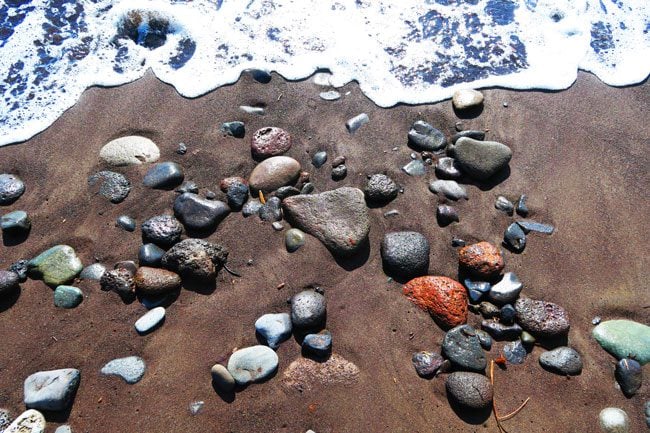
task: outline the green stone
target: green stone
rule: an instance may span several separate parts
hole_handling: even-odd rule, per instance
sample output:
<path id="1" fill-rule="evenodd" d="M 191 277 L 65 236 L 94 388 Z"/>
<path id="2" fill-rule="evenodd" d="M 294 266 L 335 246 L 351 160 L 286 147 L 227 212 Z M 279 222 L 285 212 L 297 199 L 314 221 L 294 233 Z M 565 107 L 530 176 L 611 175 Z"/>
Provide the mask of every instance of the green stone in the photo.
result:
<path id="1" fill-rule="evenodd" d="M 67 283 L 76 277 L 83 268 L 81 261 L 76 255 L 74 249 L 66 245 L 57 245 L 47 250 L 28 262 L 28 272 L 30 277 L 34 279 L 41 279 L 48 285 L 54 287 Z"/>
<path id="2" fill-rule="evenodd" d="M 285 243 L 286 247 L 289 252 L 294 252 L 302 246 L 305 242 L 305 234 L 300 230 L 296 228 L 291 228 L 285 232 Z"/>
<path id="3" fill-rule="evenodd" d="M 72 286 L 60 285 L 55 289 L 54 294 L 54 302 L 55 306 L 62 308 L 75 308 L 82 302 L 83 298 L 83 293 L 79 288 Z"/>
<path id="4" fill-rule="evenodd" d="M 607 351 L 619 359 L 626 358 L 632 358 L 643 365 L 650 362 L 650 326 L 644 325 L 640 323 L 628 320 L 609 320 L 601 323 L 593 329 L 593 335 L 599 344 Z"/>

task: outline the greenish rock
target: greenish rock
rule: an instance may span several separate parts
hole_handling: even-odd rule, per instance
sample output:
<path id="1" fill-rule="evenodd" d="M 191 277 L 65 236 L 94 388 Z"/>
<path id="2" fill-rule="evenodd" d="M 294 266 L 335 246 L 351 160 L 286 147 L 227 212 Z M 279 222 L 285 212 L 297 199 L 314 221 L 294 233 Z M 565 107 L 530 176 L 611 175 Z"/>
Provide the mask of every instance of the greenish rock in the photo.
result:
<path id="1" fill-rule="evenodd" d="M 285 236 L 285 241 L 286 249 L 290 252 L 294 252 L 300 248 L 305 242 L 305 235 L 300 229 L 293 228 L 286 231 Z"/>
<path id="2" fill-rule="evenodd" d="M 593 335 L 596 340 L 605 350 L 619 359 L 628 358 L 633 358 L 642 365 L 650 362 L 650 326 L 644 325 L 640 323 L 628 320 L 609 320 L 601 323 L 593 329 Z"/>
<path id="3" fill-rule="evenodd" d="M 47 250 L 28 262 L 28 273 L 31 278 L 36 279 L 41 279 L 48 285 L 54 287 L 68 283 L 78 275 L 83 268 L 83 266 L 72 247 L 65 245 L 57 245 Z"/>
<path id="4" fill-rule="evenodd" d="M 55 289 L 54 294 L 54 303 L 56 307 L 64 308 L 68 309 L 77 307 L 83 300 L 83 292 L 79 288 L 72 286 L 60 285 Z"/>
<path id="5" fill-rule="evenodd" d="M 0 229 L 4 232 L 28 232 L 31 228 L 31 221 L 27 213 L 21 210 L 17 210 L 9 213 L 5 215 L 0 218 Z"/>

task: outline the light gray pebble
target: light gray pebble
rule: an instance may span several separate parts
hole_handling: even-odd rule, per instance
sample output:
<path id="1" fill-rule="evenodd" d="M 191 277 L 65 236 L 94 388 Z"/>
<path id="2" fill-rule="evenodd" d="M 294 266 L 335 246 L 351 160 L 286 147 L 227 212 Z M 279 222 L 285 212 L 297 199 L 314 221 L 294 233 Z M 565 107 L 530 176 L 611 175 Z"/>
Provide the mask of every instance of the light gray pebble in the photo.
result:
<path id="1" fill-rule="evenodd" d="M 144 360 L 137 356 L 130 356 L 128 357 L 120 358 L 110 361 L 101 368 L 101 373 L 105 375 L 115 375 L 120 377 L 130 384 L 134 384 L 141 380 L 145 372 L 146 368 Z"/>

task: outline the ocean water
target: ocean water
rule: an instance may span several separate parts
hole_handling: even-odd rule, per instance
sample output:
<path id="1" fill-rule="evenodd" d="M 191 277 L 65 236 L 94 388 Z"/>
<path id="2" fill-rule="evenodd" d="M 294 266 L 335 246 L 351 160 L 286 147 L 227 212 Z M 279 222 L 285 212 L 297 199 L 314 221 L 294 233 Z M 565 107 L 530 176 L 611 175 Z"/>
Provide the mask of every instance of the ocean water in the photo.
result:
<path id="1" fill-rule="evenodd" d="M 575 81 L 578 69 L 592 72 L 608 85 L 621 86 L 642 82 L 650 73 L 650 0 L 348 0 L 328 1 L 306 0 L 78 0 L 0 0 L 0 146 L 25 140 L 48 127 L 92 85 L 115 86 L 138 79 L 150 68 L 159 79 L 174 86 L 181 95 L 195 97 L 237 80 L 243 70 L 252 68 L 275 71 L 291 81 L 306 78 L 318 70 L 329 69 L 331 87 L 339 87 L 355 79 L 364 93 L 379 106 L 387 107 L 400 103 L 414 104 L 441 101 L 460 88 L 498 86 L 519 89 L 565 89 Z"/>

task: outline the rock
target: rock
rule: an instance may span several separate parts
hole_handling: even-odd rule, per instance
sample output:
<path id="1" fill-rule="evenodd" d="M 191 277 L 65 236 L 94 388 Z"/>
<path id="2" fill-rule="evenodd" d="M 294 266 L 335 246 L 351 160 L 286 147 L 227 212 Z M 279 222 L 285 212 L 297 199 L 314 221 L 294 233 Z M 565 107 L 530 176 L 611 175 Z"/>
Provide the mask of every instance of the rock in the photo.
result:
<path id="1" fill-rule="evenodd" d="M 326 361 L 318 360 L 313 360 L 309 358 L 299 358 L 291 363 L 284 371 L 282 380 L 284 385 L 291 389 L 302 391 L 309 390 L 313 388 L 320 388 L 328 385 L 341 384 L 345 385 L 354 383 L 358 381 L 360 370 L 354 363 L 348 361 L 340 355 L 333 353 Z"/>
<path id="2" fill-rule="evenodd" d="M 457 163 L 454 158 L 448 157 L 442 157 L 437 160 L 435 167 L 435 172 L 437 177 L 441 179 L 448 179 L 453 180 L 458 179 L 462 176 L 462 172 L 460 171 Z"/>
<path id="3" fill-rule="evenodd" d="M 332 346 L 332 336 L 329 330 L 323 330 L 317 334 L 308 334 L 303 338 L 302 347 L 303 352 L 313 355 L 320 358 L 324 358 L 330 355 Z"/>
<path id="4" fill-rule="evenodd" d="M 261 202 L 257 199 L 252 199 L 254 200 L 250 200 L 245 203 L 242 209 L 242 214 L 244 217 L 248 217 L 252 215 L 257 215 L 262 206 L 263 206 Z"/>
<path id="5" fill-rule="evenodd" d="M 299 163 L 295 159 L 284 156 L 276 156 L 264 160 L 254 168 L 249 178 L 249 186 L 256 196 L 259 190 L 266 194 L 286 185 L 293 184 L 297 179 L 300 173 L 301 168 Z"/>
<path id="6" fill-rule="evenodd" d="M 479 305 L 479 310 L 481 314 L 484 318 L 488 318 L 497 317 L 500 315 L 500 309 L 496 306 L 493 304 L 489 302 L 481 302 Z"/>
<path id="7" fill-rule="evenodd" d="M 170 215 L 159 215 L 148 219 L 142 223 L 141 228 L 143 240 L 144 243 L 153 243 L 162 247 L 169 247 L 180 241 L 183 227 L 179 221 L 174 217 Z"/>
<path id="8" fill-rule="evenodd" d="M 443 355 L 459 368 L 472 371 L 483 371 L 487 365 L 487 361 L 475 329 L 471 326 L 466 324 L 457 326 L 448 331 L 443 339 L 442 348 Z"/>
<path id="9" fill-rule="evenodd" d="M 220 127 L 220 131 L 224 134 L 237 138 L 243 138 L 245 135 L 245 126 L 244 122 L 238 121 L 233 121 L 227 122 L 222 123 Z"/>
<path id="10" fill-rule="evenodd" d="M 187 151 L 187 146 L 186 144 L 181 142 L 178 145 L 176 152 L 179 155 L 185 155 Z"/>
<path id="11" fill-rule="evenodd" d="M 298 195 L 302 192 L 300 190 L 292 186 L 284 186 L 275 191 L 274 196 L 280 199 L 281 200 L 283 200 L 288 197 L 296 195 Z"/>
<path id="12" fill-rule="evenodd" d="M 599 415 L 599 421 L 601 429 L 605 433 L 629 433 L 630 422 L 626 412 L 618 408 L 609 407 L 602 410 Z"/>
<path id="13" fill-rule="evenodd" d="M 126 231 L 131 232 L 135 231 L 136 225 L 136 221 L 132 218 L 126 215 L 122 215 L 117 218 L 116 222 L 116 226 L 121 228 Z"/>
<path id="14" fill-rule="evenodd" d="M 28 232 L 31 228 L 31 221 L 28 215 L 25 211 L 17 210 L 4 215 L 0 219 L 0 228 L 3 233 L 9 234 L 20 233 L 24 233 Z"/>
<path id="15" fill-rule="evenodd" d="M 266 111 L 265 111 L 264 107 L 255 106 L 251 106 L 241 105 L 243 106 L 239 106 L 239 109 L 244 112 L 248 114 L 264 115 Z"/>
<path id="16" fill-rule="evenodd" d="M 105 271 L 100 280 L 100 283 L 102 290 L 115 292 L 124 299 L 131 299 L 135 292 L 135 284 L 133 278 L 133 273 L 129 270 L 122 268 Z"/>
<path id="17" fill-rule="evenodd" d="M 490 282 L 480 281 L 474 281 L 468 278 L 466 278 L 463 282 L 468 291 L 468 295 L 472 303 L 476 303 L 490 290 L 491 286 Z"/>
<path id="18" fill-rule="evenodd" d="M 212 381 L 216 388 L 223 392 L 230 392 L 234 389 L 236 384 L 235 380 L 226 367 L 220 364 L 214 364 L 211 369 L 211 373 Z"/>
<path id="19" fill-rule="evenodd" d="M 28 261 L 24 259 L 21 259 L 11 264 L 8 270 L 13 272 L 17 274 L 20 282 L 25 282 L 27 279 Z"/>
<path id="20" fill-rule="evenodd" d="M 447 143 L 445 135 L 440 131 L 429 124 L 421 120 L 417 120 L 411 127 L 408 133 L 408 141 L 411 146 L 417 150 L 424 151 L 434 151 L 439 150 L 445 147 Z"/>
<path id="21" fill-rule="evenodd" d="M 503 348 L 503 353 L 505 358 L 510 364 L 519 365 L 524 363 L 527 352 L 520 340 L 516 340 L 505 344 Z"/>
<path id="22" fill-rule="evenodd" d="M 3 433 L 44 433 L 46 428 L 46 421 L 44 416 L 36 410 L 32 409 L 29 409 L 24 412 L 11 423 L 7 428 L 3 430 Z"/>
<path id="23" fill-rule="evenodd" d="M 500 313 L 500 319 L 502 323 L 509 325 L 513 323 L 516 317 L 516 311 L 514 307 L 510 304 L 506 304 L 501 308 Z"/>
<path id="24" fill-rule="evenodd" d="M 16 176 L 12 174 L 2 173 L 0 176 L 0 205 L 8 205 L 13 203 L 23 194 L 25 190 L 25 186 L 22 180 Z"/>
<path id="25" fill-rule="evenodd" d="M 362 113 L 350 119 L 346 122 L 346 127 L 349 133 L 353 133 L 357 131 L 360 127 L 369 122 L 369 118 L 366 113 Z"/>
<path id="26" fill-rule="evenodd" d="M 219 187 L 222 192 L 227 193 L 228 190 L 231 186 L 239 184 L 243 184 L 247 186 L 248 186 L 248 181 L 245 179 L 241 177 L 237 176 L 232 176 L 220 180 Z"/>
<path id="27" fill-rule="evenodd" d="M 131 186 L 127 178 L 122 174 L 111 171 L 101 171 L 88 178 L 88 183 L 90 187 L 93 187 L 99 183 L 98 193 L 113 203 L 120 203 L 127 197 L 130 192 Z"/>
<path id="28" fill-rule="evenodd" d="M 315 153 L 312 158 L 312 164 L 315 168 L 319 168 L 323 166 L 326 163 L 328 156 L 326 151 L 320 151 L 316 153 Z"/>
<path id="29" fill-rule="evenodd" d="M 347 176 L 347 167 L 345 164 L 341 164 L 341 165 L 334 167 L 331 172 L 331 176 L 334 181 L 339 181 L 343 179 Z"/>
<path id="30" fill-rule="evenodd" d="M 602 322 L 592 330 L 592 334 L 601 347 L 618 359 L 629 358 L 633 358 L 643 366 L 650 361 L 650 326 L 629 320 L 610 320 Z"/>
<path id="31" fill-rule="evenodd" d="M 490 334 L 494 339 L 499 341 L 504 340 L 512 341 L 520 337 L 522 330 L 520 326 L 516 324 L 508 325 L 501 323 L 488 320 L 483 320 L 481 324 L 481 328 Z"/>
<path id="32" fill-rule="evenodd" d="M 174 162 L 163 162 L 154 165 L 148 170 L 143 179 L 144 186 L 156 189 L 171 189 L 181 184 L 184 179 L 184 175 L 182 167 L 178 164 Z"/>
<path id="33" fill-rule="evenodd" d="M 459 222 L 459 218 L 458 211 L 453 206 L 445 205 L 437 205 L 436 216 L 438 224 L 442 227 L 444 227 L 454 222 Z"/>
<path id="34" fill-rule="evenodd" d="M 643 377 L 643 371 L 640 363 L 633 359 L 627 358 L 623 358 L 617 362 L 615 372 L 615 377 L 624 394 L 627 398 L 634 396 L 641 386 Z"/>
<path id="35" fill-rule="evenodd" d="M 79 273 L 83 269 L 83 265 L 72 247 L 65 245 L 57 245 L 43 252 L 28 262 L 28 273 L 31 278 L 36 279 L 41 279 L 48 285 L 54 287 L 67 283 L 74 279 Z"/>
<path id="36" fill-rule="evenodd" d="M 411 278 L 428 273 L 430 248 L 429 243 L 425 236 L 420 233 L 411 231 L 398 232 L 388 233 L 383 238 L 380 249 L 384 269 L 387 274 L 407 278 Z"/>
<path id="37" fill-rule="evenodd" d="M 453 200 L 458 200 L 462 198 L 466 199 L 468 198 L 467 193 L 464 187 L 460 185 L 455 181 L 451 180 L 434 180 L 429 183 L 429 189 L 432 193 L 437 194 L 442 193 L 446 197 Z"/>
<path id="38" fill-rule="evenodd" d="M 152 243 L 148 243 L 141 246 L 139 250 L 138 257 L 139 265 L 147 267 L 160 267 L 162 258 L 165 254 L 165 250 Z"/>
<path id="39" fill-rule="evenodd" d="M 456 110 L 465 110 L 483 105 L 484 97 L 482 93 L 476 90 L 470 89 L 462 89 L 455 92 L 452 97 L 452 101 L 453 105 Z"/>
<path id="40" fill-rule="evenodd" d="M 501 272 L 504 266 L 503 258 L 499 249 L 490 243 L 484 241 L 478 243 L 469 245 L 459 250 L 459 265 L 468 273 L 477 277 L 489 279 Z"/>
<path id="41" fill-rule="evenodd" d="M 154 308 L 150 310 L 142 316 L 135 322 L 134 326 L 137 332 L 142 335 L 150 332 L 159 326 L 164 320 L 166 311 L 164 307 L 159 306 Z"/>
<path id="42" fill-rule="evenodd" d="M 492 344 L 492 337 L 486 332 L 482 330 L 475 330 L 477 336 L 481 345 L 481 347 L 487 351 L 491 350 Z"/>
<path id="43" fill-rule="evenodd" d="M 475 130 L 463 130 L 465 131 L 460 131 L 452 136 L 451 139 L 451 143 L 454 144 L 461 138 L 464 137 L 468 137 L 477 140 L 484 140 L 485 138 L 485 131 Z"/>
<path id="44" fill-rule="evenodd" d="M 54 294 L 54 304 L 56 307 L 68 309 L 74 308 L 78 306 L 83 300 L 83 292 L 79 288 L 71 286 L 61 285 L 55 289 Z"/>
<path id="45" fill-rule="evenodd" d="M 181 222 L 188 231 L 208 232 L 215 229 L 218 224 L 228 215 L 230 211 L 227 205 L 223 202 L 216 200 L 210 200 L 204 199 L 196 194 L 190 193 L 184 193 L 176 198 L 173 208 L 175 215 Z"/>
<path id="46" fill-rule="evenodd" d="M 568 333 L 570 325 L 567 313 L 562 307 L 550 302 L 534 300 L 527 298 L 519 298 L 514 305 L 517 312 L 517 321 L 523 329 L 536 336 L 547 338 L 551 338 L 565 335 Z"/>
<path id="47" fill-rule="evenodd" d="M 374 174 L 368 178 L 367 184 L 365 190 L 365 196 L 367 201 L 371 203 L 385 204 L 391 201 L 397 197 L 399 190 L 398 185 L 389 177 L 383 174 Z"/>
<path id="48" fill-rule="evenodd" d="M 328 91 L 322 92 L 319 95 L 321 99 L 328 101 L 333 101 L 338 100 L 341 96 L 339 92 L 332 90 Z"/>
<path id="49" fill-rule="evenodd" d="M 134 384 L 139 382 L 144 375 L 146 369 L 146 365 L 143 359 L 137 356 L 131 356 L 115 359 L 110 361 L 101 368 L 101 373 L 105 375 L 115 375 L 121 377 L 127 384 Z"/>
<path id="50" fill-rule="evenodd" d="M 493 304 L 501 305 L 514 302 L 517 298 L 522 289 L 523 285 L 516 275 L 512 272 L 506 272 L 500 281 L 492 286 L 489 292 L 489 299 Z"/>
<path id="51" fill-rule="evenodd" d="M 281 200 L 277 197 L 270 197 L 265 204 L 261 206 L 258 212 L 259 216 L 262 221 L 271 222 L 278 221 L 282 220 L 282 204 Z"/>
<path id="52" fill-rule="evenodd" d="M 214 281 L 216 274 L 223 266 L 227 262 L 228 251 L 220 245 L 212 243 L 199 239 L 194 239 L 190 238 L 184 240 L 173 246 L 170 250 L 166 252 L 162 259 L 162 266 L 180 275 L 184 278 L 207 282 Z"/>
<path id="53" fill-rule="evenodd" d="M 80 273 L 79 278 L 83 279 L 99 281 L 104 273 L 106 272 L 106 268 L 103 264 L 99 263 L 95 263 L 85 267 Z"/>
<path id="54" fill-rule="evenodd" d="M 326 301 L 323 295 L 313 290 L 305 290 L 295 295 L 291 298 L 291 321 L 296 328 L 309 329 L 317 328 L 323 325 L 326 319 Z"/>
<path id="55" fill-rule="evenodd" d="M 291 228 L 285 232 L 285 245 L 288 252 L 294 252 L 300 248 L 305 242 L 305 234 L 300 230 L 295 228 Z"/>
<path id="56" fill-rule="evenodd" d="M 251 139 L 251 152 L 253 159 L 260 160 L 275 156 L 281 155 L 287 152 L 291 147 L 291 138 L 288 132 L 278 127 L 266 127 L 256 130 Z"/>
<path id="57" fill-rule="evenodd" d="M 412 357 L 412 362 L 417 373 L 421 377 L 430 377 L 434 375 L 442 365 L 445 359 L 439 354 L 434 352 L 423 351 L 414 353 Z"/>
<path id="58" fill-rule="evenodd" d="M 292 328 L 291 319 L 288 313 L 280 313 L 276 314 L 266 314 L 257 319 L 255 326 L 256 331 L 264 340 L 269 347 L 273 349 L 277 349 L 281 343 L 291 336 Z"/>
<path id="59" fill-rule="evenodd" d="M 19 275 L 12 271 L 0 270 L 0 299 L 15 292 L 19 287 Z"/>
<path id="60" fill-rule="evenodd" d="M 196 194 L 199 192 L 199 188 L 197 184 L 195 182 L 189 181 L 185 181 L 174 191 L 181 194 L 186 193 L 192 193 Z"/>
<path id="61" fill-rule="evenodd" d="M 467 294 L 465 288 L 458 282 L 450 278 L 442 276 L 423 276 L 413 279 L 403 286 L 403 294 L 420 308 L 428 312 L 437 324 L 443 328 L 448 329 L 467 322 Z"/>
<path id="62" fill-rule="evenodd" d="M 164 269 L 142 266 L 137 269 L 134 277 L 134 281 L 136 289 L 139 295 L 147 297 L 163 295 L 179 289 L 181 285 L 181 279 L 179 275 L 168 270 Z"/>
<path id="63" fill-rule="evenodd" d="M 273 229 L 276 231 L 281 231 L 284 229 L 284 225 L 283 223 L 279 221 L 276 221 L 271 224 Z"/>
<path id="64" fill-rule="evenodd" d="M 517 223 L 526 234 L 532 231 L 545 234 L 551 234 L 554 232 L 554 228 L 552 225 L 540 223 L 534 221 L 528 220 L 524 220 L 522 221 L 517 221 Z"/>
<path id="65" fill-rule="evenodd" d="M 345 164 L 346 160 L 346 157 L 343 155 L 339 155 L 333 159 L 331 164 L 333 168 L 341 165 Z"/>
<path id="66" fill-rule="evenodd" d="M 454 153 L 456 160 L 463 172 L 475 180 L 486 181 L 506 167 L 512 157 L 512 151 L 508 146 L 494 141 L 481 141 L 463 137 L 458 140 L 454 147 Z"/>
<path id="67" fill-rule="evenodd" d="M 293 196 L 284 200 L 283 205 L 285 216 L 292 225 L 316 237 L 335 255 L 350 256 L 356 252 L 366 243 L 370 227 L 370 222 L 362 191 L 356 188 L 344 187 L 338 189 L 317 194 Z"/>
<path id="68" fill-rule="evenodd" d="M 447 392 L 453 401 L 457 403 L 461 406 L 468 409 L 478 410 L 487 408 L 491 406 L 493 397 L 493 388 L 489 379 L 485 376 L 477 373 L 465 372 L 454 372 L 448 376 L 445 383 Z"/>
<path id="69" fill-rule="evenodd" d="M 67 409 L 71 405 L 80 381 L 80 370 L 69 368 L 64 369 L 37 372 L 31 375 L 24 381 L 24 403 L 27 408 L 40 410 L 53 411 L 59 411 Z"/>
<path id="70" fill-rule="evenodd" d="M 516 207 L 516 213 L 521 216 L 525 217 L 527 216 L 529 212 L 528 208 L 526 204 L 527 196 L 524 194 L 522 194 L 517 202 Z"/>
<path id="71" fill-rule="evenodd" d="M 495 208 L 504 212 L 508 214 L 509 215 L 513 215 L 514 207 L 513 203 L 505 197 L 503 196 L 498 196 L 495 203 Z"/>
<path id="72" fill-rule="evenodd" d="M 519 253 L 523 251 L 526 245 L 526 236 L 524 232 L 520 226 L 516 223 L 512 223 L 507 228 L 504 233 L 504 238 L 503 242 L 504 246 L 508 247 L 511 251 Z"/>
<path id="73" fill-rule="evenodd" d="M 258 345 L 235 351 L 230 357 L 228 363 L 227 368 L 235 380 L 237 384 L 242 385 L 263 380 L 270 376 L 276 371 L 278 364 L 278 356 L 272 349 L 266 346 Z"/>
<path id="74" fill-rule="evenodd" d="M 411 176 L 420 176 L 425 175 L 426 171 L 424 163 L 420 160 L 414 159 L 404 166 L 402 167 L 402 171 Z"/>
<path id="75" fill-rule="evenodd" d="M 260 83 L 265 84 L 269 83 L 271 81 L 272 77 L 271 73 L 267 71 L 258 69 L 250 69 L 246 71 L 249 72 L 254 80 Z"/>
<path id="76" fill-rule="evenodd" d="M 139 165 L 145 163 L 155 162 L 160 157 L 160 153 L 159 149 L 155 143 L 147 138 L 139 136 L 125 136 L 111 141 L 104 145 L 100 151 L 100 159 L 106 164 L 112 166 L 118 166 Z"/>
<path id="77" fill-rule="evenodd" d="M 237 211 L 241 209 L 249 196 L 249 191 L 248 186 L 244 183 L 236 183 L 229 186 L 226 193 L 228 206 L 233 210 Z"/>
<path id="78" fill-rule="evenodd" d="M 533 336 L 529 333 L 525 331 L 522 331 L 520 338 L 522 342 L 522 343 L 529 351 L 533 347 L 536 341 L 535 337 Z"/>

